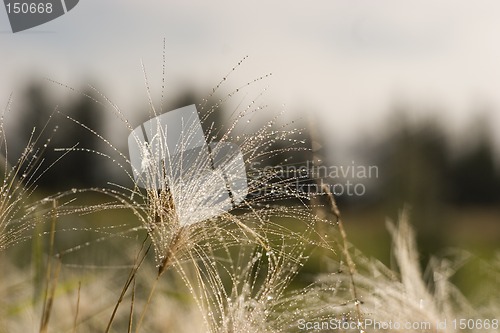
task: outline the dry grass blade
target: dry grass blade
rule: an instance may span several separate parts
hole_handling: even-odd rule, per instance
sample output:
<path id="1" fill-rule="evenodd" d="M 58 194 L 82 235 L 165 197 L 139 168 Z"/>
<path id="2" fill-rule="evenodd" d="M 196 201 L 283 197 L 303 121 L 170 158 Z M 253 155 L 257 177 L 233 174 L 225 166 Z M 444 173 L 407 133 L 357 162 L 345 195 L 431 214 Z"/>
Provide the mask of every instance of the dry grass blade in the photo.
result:
<path id="1" fill-rule="evenodd" d="M 141 327 L 147 311 L 152 299 L 160 278 L 160 274 L 159 273 L 154 281 L 150 291 L 143 309 L 141 312 L 136 328 L 135 332 L 137 333 L 140 332 Z"/>
<path id="2" fill-rule="evenodd" d="M 76 308 L 72 332 L 75 333 L 77 333 L 78 319 L 80 307 L 80 300 L 81 286 L 81 282 L 80 280 L 78 284 L 77 299 Z"/>
<path id="3" fill-rule="evenodd" d="M 47 260 L 46 280 L 45 291 L 42 313 L 42 318 L 40 326 L 40 333 L 46 333 L 48 329 L 48 326 L 56 289 L 60 270 L 61 266 L 61 262 L 58 259 L 56 269 L 55 267 L 54 272 L 51 264 L 54 253 L 54 248 L 55 230 L 57 219 L 57 202 L 55 199 L 53 202 L 53 207 L 51 226 L 50 231 L 49 250 L 49 254 Z"/>
<path id="4" fill-rule="evenodd" d="M 134 277 L 132 289 L 131 299 L 129 316 L 128 333 L 131 333 L 132 331 L 133 326 L 134 308 L 136 293 L 136 278 Z"/>
<path id="5" fill-rule="evenodd" d="M 350 278 L 351 286 L 351 291 L 353 299 L 355 303 L 358 318 L 357 318 L 360 322 L 363 318 L 360 306 L 361 303 L 359 297 L 355 281 L 356 266 L 350 254 L 349 249 L 349 244 L 340 213 L 334 197 L 328 185 L 324 185 L 323 189 L 327 195 L 330 201 L 330 207 L 332 212 L 335 216 L 337 220 L 337 223 L 342 240 L 342 251 L 346 259 L 347 264 Z"/>
<path id="6" fill-rule="evenodd" d="M 47 333 L 48 329 L 49 322 L 55 297 L 55 293 L 57 288 L 61 266 L 62 265 L 60 261 L 57 261 L 56 268 L 55 266 L 53 274 L 51 274 L 51 278 L 49 290 L 47 292 L 47 298 L 44 304 L 42 319 L 40 329 L 40 333 Z"/>
<path id="7" fill-rule="evenodd" d="M 130 285 L 135 279 L 137 272 L 144 261 L 151 247 L 151 243 L 147 248 L 141 256 L 141 254 L 145 246 L 147 239 L 147 237 L 143 242 L 135 260 L 135 263 L 129 274 L 125 284 L 123 287 L 119 297 L 113 309 L 111 316 L 109 320 L 105 331 L 106 333 L 110 331 L 112 325 L 116 315 L 118 309 Z"/>

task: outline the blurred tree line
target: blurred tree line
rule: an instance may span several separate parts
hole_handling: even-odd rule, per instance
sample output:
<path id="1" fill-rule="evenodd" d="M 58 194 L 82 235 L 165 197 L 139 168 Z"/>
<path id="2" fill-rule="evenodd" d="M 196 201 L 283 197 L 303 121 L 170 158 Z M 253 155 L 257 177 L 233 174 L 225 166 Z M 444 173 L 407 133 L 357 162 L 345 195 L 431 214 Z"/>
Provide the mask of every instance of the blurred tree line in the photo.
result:
<path id="1" fill-rule="evenodd" d="M 479 122 L 475 129 L 464 133 L 461 142 L 455 142 L 447 135 L 443 124 L 434 120 L 425 120 L 413 125 L 403 116 L 410 112 L 411 108 L 397 109 L 398 119 L 389 122 L 390 126 L 386 131 L 386 135 L 361 151 L 378 166 L 380 171 L 378 188 L 371 192 L 368 209 L 378 209 L 395 220 L 402 207 L 411 207 L 411 220 L 417 230 L 418 242 L 422 252 L 423 261 L 427 260 L 429 255 L 447 246 L 447 239 L 456 232 L 450 228 L 457 226 L 457 212 L 478 211 L 488 214 L 488 221 L 495 220 L 500 227 L 500 172 L 496 158 L 495 147 L 485 122 Z M 482 224 L 481 234 L 487 234 L 492 226 L 487 224 Z M 469 225 L 480 222 L 480 217 L 467 221 Z"/>
<path id="2" fill-rule="evenodd" d="M 69 120 L 66 116 L 72 117 L 100 134 L 104 126 L 104 114 L 101 106 L 85 96 L 78 94 L 64 101 L 52 97 L 47 88 L 46 82 L 30 82 L 16 99 L 14 111 L 16 118 L 15 131 L 8 131 L 9 159 L 16 159 L 27 144 L 34 129 L 37 137 L 40 133 L 41 135 L 37 143 L 38 148 L 50 140 L 48 146 L 43 155 L 44 161 L 43 166 L 47 167 L 55 162 L 37 182 L 39 189 L 50 191 L 65 190 L 75 187 L 95 186 L 103 183 L 108 171 L 103 167 L 102 158 L 96 154 L 88 152 L 71 152 L 65 155 L 63 159 L 56 161 L 65 153 L 55 149 L 66 148 L 82 148 L 97 151 L 101 150 L 102 144 L 98 138 L 83 127 Z M 56 128 L 56 133 L 52 131 Z"/>
<path id="3" fill-rule="evenodd" d="M 494 205 L 500 203 L 500 174 L 495 159 L 495 149 L 486 129 L 482 128 L 476 135 L 467 133 L 470 145 L 461 144 L 460 150 L 453 151 L 444 130 L 439 123 L 427 121 L 413 126 L 406 123 L 400 123 L 379 145 L 374 152 L 375 156 L 384 172 L 386 179 L 382 181 L 383 188 L 381 192 L 384 197 L 391 198 L 396 202 L 406 201 L 428 205 L 432 202 L 443 202 L 457 206 L 470 205 Z"/>
<path id="4" fill-rule="evenodd" d="M 410 203 L 421 220 L 433 225 L 440 218 L 443 205 L 462 206 L 466 205 L 499 206 L 500 200 L 500 173 L 495 162 L 495 150 L 487 131 L 483 129 L 470 141 L 475 143 L 457 152 L 453 151 L 443 128 L 437 122 L 429 121 L 415 126 L 401 120 L 393 123 L 387 135 L 361 152 L 364 160 L 368 159 L 380 168 L 380 177 L 377 190 L 367 194 L 369 200 L 390 210 L 399 209 L 406 203 Z M 62 115 L 55 114 L 55 118 L 69 116 L 106 137 L 105 111 L 99 104 L 80 94 L 68 99 L 61 105 L 46 91 L 44 83 L 32 82 L 25 89 L 21 97 L 22 105 L 14 111 L 19 115 L 15 136 L 15 150 L 20 151 L 28 140 L 33 128 L 42 129 L 58 103 Z M 102 185 L 112 172 L 103 157 L 91 152 L 71 152 L 55 167 L 40 179 L 39 186 L 46 189 L 55 190 Z M 51 143 L 52 148 L 65 148 L 75 147 L 98 151 L 105 151 L 102 141 L 83 127 L 69 120 L 56 119 L 53 123 L 60 125 Z M 306 150 L 293 150 L 298 145 L 288 142 L 276 141 L 275 149 L 283 149 L 286 153 L 262 161 L 270 165 L 278 165 L 286 157 L 286 164 L 300 164 L 313 158 L 311 142 L 325 140 L 320 134 L 316 133 L 305 142 Z M 166 104 L 163 110 L 170 110 L 186 105 L 200 103 L 202 95 L 192 91 L 187 91 L 182 95 Z M 213 122 L 221 129 L 216 136 L 226 132 L 228 115 L 227 110 L 220 110 L 209 115 L 204 124 L 207 134 Z M 46 157 L 48 161 L 55 160 L 63 154 L 50 148 Z M 292 135 L 296 139 L 301 141 L 309 135 L 305 130 L 302 135 Z M 215 96 L 207 104 L 206 110 L 219 99 Z M 294 127 L 306 128 L 308 124 L 294 124 Z M 143 113 L 145 121 L 149 113 L 146 108 Z M 325 156 L 331 163 L 336 156 Z M 91 96 L 93 92 L 83 91 Z M 399 110 L 400 115 L 406 110 Z M 207 115 L 201 114 L 201 119 Z"/>

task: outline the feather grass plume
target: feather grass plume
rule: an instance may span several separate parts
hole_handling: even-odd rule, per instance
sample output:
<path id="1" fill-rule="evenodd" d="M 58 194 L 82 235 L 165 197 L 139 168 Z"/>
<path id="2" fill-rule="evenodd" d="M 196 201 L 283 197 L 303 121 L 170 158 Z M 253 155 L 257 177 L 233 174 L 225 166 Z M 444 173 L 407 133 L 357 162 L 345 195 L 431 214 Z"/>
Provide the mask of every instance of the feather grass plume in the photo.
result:
<path id="1" fill-rule="evenodd" d="M 204 137 L 212 155 L 208 160 L 203 154 L 189 156 L 195 166 L 177 182 L 172 175 L 172 169 L 167 166 L 173 153 L 166 149 L 169 129 L 157 129 L 153 136 L 154 144 L 134 138 L 140 145 L 141 162 L 139 167 L 102 135 L 68 115 L 69 120 L 85 128 L 109 147 L 109 152 L 95 152 L 82 147 L 61 148 L 68 152 L 78 151 L 98 154 L 113 161 L 118 168 L 124 171 L 132 185 L 111 184 L 106 188 L 89 189 L 107 195 L 113 201 L 100 205 L 77 207 L 66 207 L 66 211 L 60 209 L 60 214 L 76 212 L 87 213 L 111 209 L 126 209 L 133 213 L 140 226 L 131 231 L 145 230 L 154 250 L 157 268 L 157 280 L 172 267 L 182 276 L 193 295 L 197 295 L 198 308 L 203 309 L 213 302 L 210 295 L 218 294 L 214 290 L 220 290 L 224 284 L 213 265 L 217 266 L 217 257 L 231 257 L 232 252 L 243 246 L 257 246 L 267 253 L 273 253 L 276 244 L 273 239 L 290 239 L 302 246 L 313 244 L 309 237 L 318 219 L 312 215 L 304 201 L 309 199 L 309 195 L 299 192 L 294 185 L 302 178 L 283 178 L 281 172 L 268 167 L 265 171 L 252 173 L 245 185 L 245 194 L 235 199 L 234 193 L 223 203 L 217 197 L 230 181 L 227 177 L 241 173 L 241 164 L 252 165 L 275 156 L 295 151 L 307 150 L 302 141 L 291 138 L 299 129 L 288 129 L 290 124 L 279 125 L 279 114 L 251 132 L 243 134 L 237 131 L 239 126 L 255 113 L 267 108 L 258 104 L 259 95 L 256 99 L 241 104 L 233 113 L 227 129 L 222 133 L 212 123 Z M 201 122 L 207 122 L 210 116 L 223 107 L 229 98 L 240 96 L 249 85 L 256 84 L 270 75 L 264 75 L 233 90 L 211 105 L 209 101 L 227 81 L 227 75 L 198 106 L 202 112 Z M 134 128 L 118 107 L 94 89 L 98 97 L 87 96 L 96 102 L 108 106 L 132 134 Z M 217 150 L 238 146 L 233 158 L 226 159 L 220 168 L 210 173 L 204 173 L 208 164 L 216 163 Z M 283 271 L 280 267 L 294 261 L 283 251 L 277 251 L 281 256 L 271 256 L 270 261 L 278 271 Z M 161 105 L 155 108 L 149 87 L 149 81 L 144 70 L 151 115 L 155 118 L 164 114 Z M 293 199 L 303 207 L 275 205 L 276 200 Z M 140 328 L 145 313 L 156 286 L 156 281 L 135 330 Z M 293 226 L 284 224 L 276 220 L 294 217 Z M 224 302 L 218 300 L 220 315 L 227 313 Z M 275 142 L 287 142 L 284 148 L 275 148 Z M 275 281 L 280 272 L 269 272 Z M 130 286 L 132 279 L 128 279 L 123 292 Z M 213 327 L 211 320 L 205 317 L 209 327 Z M 89 190 L 75 190 L 76 194 Z M 231 70 L 230 74 L 239 66 L 241 62 Z M 230 209 L 223 208 L 229 203 Z"/>
<path id="2" fill-rule="evenodd" d="M 449 279 L 463 262 L 464 256 L 459 256 L 453 260 L 433 258 L 430 262 L 425 274 L 420 268 L 419 255 L 415 241 L 415 234 L 408 221 L 408 213 L 405 209 L 400 217 L 398 225 L 387 223 L 393 242 L 392 252 L 397 266 L 392 270 L 377 260 L 364 257 L 358 252 L 354 259 L 358 266 L 353 278 L 356 285 L 363 317 L 359 318 L 356 309 L 356 300 L 349 297 L 351 278 L 350 274 L 341 270 L 337 273 L 323 276 L 319 279 L 318 288 L 324 290 L 323 304 L 324 308 L 323 324 L 332 319 L 347 332 L 371 331 L 382 332 L 461 332 L 458 324 L 454 326 L 453 321 L 462 318 L 472 318 L 487 324 L 487 327 L 471 327 L 470 332 L 488 331 L 493 332 L 498 329 L 498 321 L 491 311 L 498 308 L 498 300 L 486 306 L 474 306 Z"/>

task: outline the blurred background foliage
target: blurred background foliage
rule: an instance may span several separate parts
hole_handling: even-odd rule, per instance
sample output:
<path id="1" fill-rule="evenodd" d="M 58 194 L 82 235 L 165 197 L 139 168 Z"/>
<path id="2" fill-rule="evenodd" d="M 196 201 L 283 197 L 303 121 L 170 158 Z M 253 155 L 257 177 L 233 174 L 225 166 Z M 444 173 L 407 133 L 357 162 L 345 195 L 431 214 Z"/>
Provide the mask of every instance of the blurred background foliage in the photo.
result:
<path id="1" fill-rule="evenodd" d="M 389 239 L 384 226 L 387 217 L 395 221 L 402 208 L 406 206 L 411 208 L 411 220 L 417 231 L 419 246 L 422 252 L 422 263 L 427 262 L 430 255 L 442 252 L 449 247 L 462 248 L 483 257 L 492 256 L 500 239 L 500 172 L 494 145 L 486 128 L 487 120 L 479 118 L 471 131 L 463 134 L 463 141 L 458 141 L 447 133 L 445 124 L 432 119 L 415 123 L 408 120 L 406 115 L 413 111 L 411 105 L 394 107 L 393 118 L 388 119 L 385 126 L 373 140 L 361 140 L 354 145 L 358 157 L 366 165 L 378 166 L 379 176 L 368 183 L 366 194 L 361 197 L 341 196 L 337 198 L 346 223 L 349 239 L 362 251 L 387 263 L 391 260 Z M 75 147 L 98 151 L 106 151 L 106 147 L 98 137 L 79 125 L 64 118 L 68 115 L 108 138 L 113 125 L 107 124 L 106 112 L 102 106 L 80 93 L 62 102 L 48 94 L 44 82 L 32 82 L 27 84 L 21 97 L 22 105 L 16 112 L 17 116 L 16 130 L 12 132 L 11 149 L 19 152 L 28 140 L 33 127 L 42 128 L 57 104 L 61 114 L 54 114 L 55 122 L 60 126 L 52 141 L 52 147 Z M 39 181 L 39 189 L 46 192 L 74 187 L 89 187 L 105 185 L 108 180 L 122 184 L 131 181 L 107 159 L 90 152 L 76 152 L 69 154 Z M 335 152 L 324 149 L 325 137 L 309 122 L 297 122 L 292 126 L 306 128 L 298 139 L 305 139 L 305 146 L 312 149 L 305 151 L 290 151 L 282 155 L 263 160 L 260 168 L 266 165 L 302 165 L 320 156 L 324 165 L 339 165 Z M 195 91 L 187 90 L 182 94 L 165 102 L 163 110 L 170 110 L 183 106 L 200 102 L 204 96 Z M 223 129 L 229 126 L 227 120 L 232 110 L 222 110 L 210 115 L 205 123 L 207 133 L 212 123 Z M 151 116 L 147 108 L 142 111 L 142 119 L 136 119 L 132 126 L 137 125 Z M 63 153 L 51 150 L 45 158 L 56 160 Z M 275 149 L 286 149 L 290 147 L 289 143 L 277 142 Z M 215 95 L 206 105 L 211 105 L 218 100 Z M 95 95 L 95 91 L 84 90 L 84 94 Z M 325 179 L 329 183 L 337 180 Z M 365 137 L 361 132 L 359 137 Z"/>

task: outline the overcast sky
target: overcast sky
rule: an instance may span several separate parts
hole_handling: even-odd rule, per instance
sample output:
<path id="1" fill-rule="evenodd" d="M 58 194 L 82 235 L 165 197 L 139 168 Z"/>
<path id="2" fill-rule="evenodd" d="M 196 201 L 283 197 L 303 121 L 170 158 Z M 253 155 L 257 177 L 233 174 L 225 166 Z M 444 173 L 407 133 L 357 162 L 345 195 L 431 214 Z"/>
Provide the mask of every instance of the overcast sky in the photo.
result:
<path id="1" fill-rule="evenodd" d="M 425 110 L 442 110 L 438 116 L 456 136 L 467 136 L 470 124 L 479 109 L 489 113 L 491 130 L 500 133 L 500 1 L 404 1 L 400 0 L 358 1 L 186 1 L 175 3 L 168 1 L 81 0 L 74 9 L 60 18 L 30 30 L 14 34 L 10 30 L 5 9 L 0 7 L 0 103 L 4 106 L 11 92 L 19 92 L 20 84 L 32 76 L 47 77 L 75 86 L 87 81 L 97 82 L 102 90 L 129 115 L 137 112 L 142 104 L 147 102 L 140 60 L 144 60 L 154 94 L 158 94 L 160 87 L 163 37 L 167 42 L 167 90 L 172 95 L 189 85 L 208 91 L 242 58 L 248 54 L 248 61 L 229 79 L 228 88 L 235 88 L 242 83 L 269 72 L 274 74 L 264 85 L 268 87 L 267 98 L 278 110 L 283 103 L 294 117 L 304 116 L 305 109 L 324 130 L 332 133 L 330 140 L 354 140 L 360 133 L 385 128 L 391 107 L 400 102 L 421 106 L 409 117 L 415 119 L 426 117 Z M 496 142 L 500 144 L 500 134 L 494 134 Z"/>

